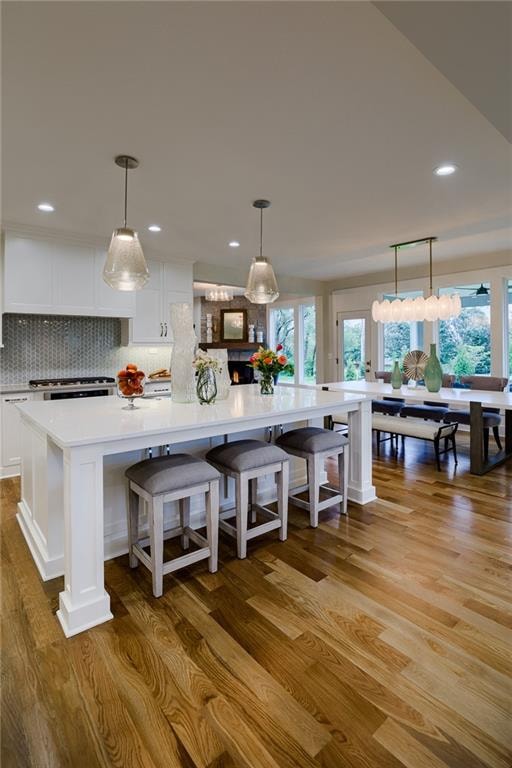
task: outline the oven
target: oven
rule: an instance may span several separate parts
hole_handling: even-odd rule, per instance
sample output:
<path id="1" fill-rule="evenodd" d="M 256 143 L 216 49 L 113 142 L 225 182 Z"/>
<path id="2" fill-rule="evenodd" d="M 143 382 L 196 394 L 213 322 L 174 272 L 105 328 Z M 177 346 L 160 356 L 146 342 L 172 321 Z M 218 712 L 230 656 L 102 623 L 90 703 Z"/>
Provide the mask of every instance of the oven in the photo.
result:
<path id="1" fill-rule="evenodd" d="M 79 377 L 55 379 L 36 379 L 29 381 L 29 385 L 32 390 L 41 390 L 43 395 L 43 400 L 55 400 L 72 399 L 107 396 L 115 394 L 115 379 L 111 377 L 101 376 L 94 376 L 92 377 Z"/>
<path id="2" fill-rule="evenodd" d="M 78 390 L 66 389 L 58 391 L 53 390 L 51 391 L 45 391 L 43 396 L 45 400 L 56 400 L 92 397 L 107 396 L 112 395 L 114 392 L 113 388 L 103 388 L 99 389 L 88 389 Z"/>

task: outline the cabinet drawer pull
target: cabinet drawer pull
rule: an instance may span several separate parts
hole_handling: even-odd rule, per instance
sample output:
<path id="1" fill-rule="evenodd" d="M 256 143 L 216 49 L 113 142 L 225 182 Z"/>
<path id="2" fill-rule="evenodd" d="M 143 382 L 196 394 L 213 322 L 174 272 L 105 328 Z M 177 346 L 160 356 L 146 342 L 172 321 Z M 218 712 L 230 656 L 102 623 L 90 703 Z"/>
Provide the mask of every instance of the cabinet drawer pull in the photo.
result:
<path id="1" fill-rule="evenodd" d="M 163 324 L 161 321 L 160 326 L 160 337 L 164 336 L 163 335 Z"/>
<path id="2" fill-rule="evenodd" d="M 163 324 L 165 325 L 165 337 L 167 337 L 168 333 L 167 323 Z"/>

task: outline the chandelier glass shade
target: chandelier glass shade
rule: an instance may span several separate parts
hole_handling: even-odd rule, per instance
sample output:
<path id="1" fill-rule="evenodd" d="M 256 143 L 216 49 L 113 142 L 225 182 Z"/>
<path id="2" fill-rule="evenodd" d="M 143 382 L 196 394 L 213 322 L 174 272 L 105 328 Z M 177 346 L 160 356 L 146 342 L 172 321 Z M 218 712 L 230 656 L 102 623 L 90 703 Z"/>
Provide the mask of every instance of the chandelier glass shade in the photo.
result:
<path id="1" fill-rule="evenodd" d="M 250 268 L 245 293 L 246 298 L 253 303 L 258 304 L 264 304 L 271 303 L 278 298 L 279 292 L 276 278 L 271 264 L 263 255 L 263 209 L 270 206 L 270 202 L 266 200 L 256 200 L 253 204 L 254 207 L 260 210 L 260 249 L 259 256 L 254 258 Z"/>
<path id="2" fill-rule="evenodd" d="M 138 161 L 134 158 L 123 155 L 115 158 L 116 164 L 125 169 L 124 207 L 124 226 L 114 230 L 109 247 L 103 271 L 103 279 L 112 288 L 123 291 L 131 291 L 141 289 L 147 282 L 149 278 L 149 273 L 141 245 L 136 231 L 127 226 L 127 186 L 128 170 L 138 167 Z"/>
<path id="3" fill-rule="evenodd" d="M 210 289 L 206 290 L 205 297 L 207 301 L 216 302 L 225 302 L 233 300 L 233 291 L 230 287 L 220 286 L 215 286 Z"/>
<path id="4" fill-rule="evenodd" d="M 445 320 L 458 316 L 462 308 L 459 294 L 435 296 L 432 290 L 432 242 L 437 238 L 432 237 L 389 246 L 395 250 L 395 297 L 397 293 L 397 256 L 399 247 L 407 247 L 423 243 L 429 243 L 430 285 L 430 295 L 426 298 L 419 296 L 413 299 L 409 297 L 404 299 L 397 297 L 393 299 L 375 300 L 372 304 L 372 317 L 375 322 L 387 323 L 392 322 L 413 322 Z"/>

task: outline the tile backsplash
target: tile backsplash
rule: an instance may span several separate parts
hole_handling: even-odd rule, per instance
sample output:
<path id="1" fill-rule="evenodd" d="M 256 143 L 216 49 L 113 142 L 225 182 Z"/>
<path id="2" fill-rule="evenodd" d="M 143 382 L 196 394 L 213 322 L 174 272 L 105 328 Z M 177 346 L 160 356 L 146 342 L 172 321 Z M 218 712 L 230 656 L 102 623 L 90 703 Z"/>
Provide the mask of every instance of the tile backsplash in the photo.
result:
<path id="1" fill-rule="evenodd" d="M 116 372 L 128 362 L 134 362 L 147 373 L 159 368 L 169 366 L 172 345 L 152 348 L 157 352 L 150 352 L 151 347 L 121 346 L 121 319 L 111 318 L 8 314 L 3 314 L 3 338 L 4 348 L 0 350 L 0 384 L 20 384 L 34 378 L 50 378 L 97 375 L 115 376 Z"/>

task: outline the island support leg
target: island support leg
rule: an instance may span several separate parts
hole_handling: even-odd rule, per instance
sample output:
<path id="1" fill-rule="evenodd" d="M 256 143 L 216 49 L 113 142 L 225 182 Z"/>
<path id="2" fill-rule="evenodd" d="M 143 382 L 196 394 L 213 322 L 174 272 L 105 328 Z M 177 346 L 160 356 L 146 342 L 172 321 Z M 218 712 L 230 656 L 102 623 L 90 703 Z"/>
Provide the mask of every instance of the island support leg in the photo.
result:
<path id="1" fill-rule="evenodd" d="M 110 608 L 110 598 L 104 587 L 104 537 L 103 514 L 103 457 L 98 449 L 92 446 L 83 446 L 64 450 L 64 560 L 65 576 L 64 591 L 59 594 L 59 608 L 57 615 L 67 638 L 113 618 Z"/>
<path id="2" fill-rule="evenodd" d="M 372 427 L 371 400 L 366 400 L 359 403 L 357 410 L 349 411 L 348 416 L 350 448 L 349 476 L 348 487 L 348 499 L 362 505 L 366 504 L 376 499 L 376 491 L 372 481 Z"/>

